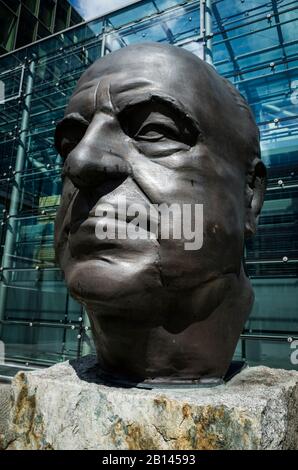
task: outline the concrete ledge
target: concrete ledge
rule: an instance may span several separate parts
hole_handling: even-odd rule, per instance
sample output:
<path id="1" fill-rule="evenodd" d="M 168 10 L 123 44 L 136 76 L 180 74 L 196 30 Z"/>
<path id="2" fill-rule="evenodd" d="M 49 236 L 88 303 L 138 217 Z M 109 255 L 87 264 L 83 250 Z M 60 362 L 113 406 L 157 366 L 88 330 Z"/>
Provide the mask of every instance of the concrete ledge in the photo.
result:
<path id="1" fill-rule="evenodd" d="M 5 413 L 6 430 L 0 434 L 0 446 L 4 449 L 134 449 L 154 450 L 161 449 L 298 449 L 298 372 L 260 367 L 247 368 L 226 384 L 212 388 L 188 389 L 165 389 L 145 390 L 133 388 L 116 388 L 99 383 L 94 366 L 96 361 L 91 355 L 71 363 L 67 362 L 55 365 L 47 369 L 30 372 L 19 372 L 13 380 L 11 391 L 11 403 L 8 421 Z"/>

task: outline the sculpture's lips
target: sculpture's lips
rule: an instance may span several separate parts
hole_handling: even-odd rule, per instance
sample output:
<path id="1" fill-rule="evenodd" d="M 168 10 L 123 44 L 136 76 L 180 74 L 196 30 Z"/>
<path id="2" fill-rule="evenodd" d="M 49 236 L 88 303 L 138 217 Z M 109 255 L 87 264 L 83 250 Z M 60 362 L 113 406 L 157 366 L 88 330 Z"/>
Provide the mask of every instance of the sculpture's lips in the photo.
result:
<path id="1" fill-rule="evenodd" d="M 65 227 L 65 231 L 69 234 L 73 234 L 82 228 L 85 229 L 89 224 L 94 226 L 104 220 L 104 224 L 108 225 L 110 224 L 114 224 L 116 228 L 120 225 L 124 224 L 126 225 L 132 222 L 135 216 L 127 216 L 125 217 L 121 216 L 119 217 L 117 212 L 115 212 L 115 216 L 113 217 L 95 215 L 92 213 L 89 214 L 88 218 L 84 219 L 76 219 L 72 221 Z M 149 215 L 143 228 L 145 231 L 149 232 L 150 222 Z M 94 234 L 95 232 L 95 226 L 94 228 Z"/>
<path id="2" fill-rule="evenodd" d="M 84 231 L 88 231 L 87 227 L 102 223 L 110 226 L 113 224 L 116 228 L 124 224 L 126 225 L 130 223 L 139 215 L 138 211 L 130 215 L 125 208 L 118 210 L 117 201 L 113 204 L 109 201 L 103 201 L 99 203 L 88 212 L 82 212 L 71 217 L 70 221 L 65 228 L 67 235 L 76 233 L 79 230 L 83 229 Z M 142 200 L 126 198 L 127 206 L 135 204 L 142 205 L 144 209 L 144 213 L 142 217 L 142 230 L 149 232 L 150 230 L 150 223 L 152 223 L 152 227 L 156 227 L 158 223 L 158 214 L 149 210 L 150 206 L 149 205 L 145 206 Z M 95 234 L 95 227 L 93 227 L 93 231 Z"/>
<path id="3" fill-rule="evenodd" d="M 90 216 L 83 221 L 76 221 L 70 224 L 68 234 L 69 247 L 72 254 L 74 257 L 95 253 L 103 250 L 116 249 L 124 249 L 126 247 L 130 249 L 138 244 L 138 240 L 131 240 L 126 236 L 119 238 L 118 234 L 120 230 L 122 234 L 126 234 L 126 230 L 129 222 L 130 222 L 129 217 L 127 220 L 115 219 L 104 217 Z M 97 224 L 100 224 L 100 232 L 102 235 L 102 226 L 105 226 L 108 233 L 103 239 L 98 237 Z M 146 239 L 150 240 L 150 233 L 145 229 Z"/>
<path id="4" fill-rule="evenodd" d="M 103 239 L 99 239 L 96 235 L 96 226 L 99 221 L 100 223 L 100 218 L 94 216 L 82 221 L 77 221 L 70 225 L 69 236 L 68 234 L 69 246 L 71 251 L 73 255 L 83 255 L 109 249 L 118 248 L 122 248 L 122 240 L 114 239 L 107 237 Z M 108 227 L 109 222 L 111 225 L 113 221 L 105 218 L 105 223 Z"/>

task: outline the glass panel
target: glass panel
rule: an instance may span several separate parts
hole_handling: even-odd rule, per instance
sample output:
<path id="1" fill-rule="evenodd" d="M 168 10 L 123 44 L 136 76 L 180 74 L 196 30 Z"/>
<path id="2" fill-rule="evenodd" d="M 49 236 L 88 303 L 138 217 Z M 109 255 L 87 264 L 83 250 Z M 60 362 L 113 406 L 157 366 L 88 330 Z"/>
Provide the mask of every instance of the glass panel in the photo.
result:
<path id="1" fill-rule="evenodd" d="M 270 367 L 277 367 L 291 370 L 295 368 L 295 365 L 293 361 L 292 356 L 294 349 L 291 345 L 292 343 L 288 341 L 287 337 L 277 340 L 270 340 L 270 336 L 265 340 L 260 338 L 258 339 L 248 339 L 248 335 L 246 335 L 245 339 L 240 339 L 237 346 L 234 356 L 234 360 L 245 360 L 249 366 L 256 366 L 261 364 Z"/>
<path id="2" fill-rule="evenodd" d="M 10 217 L 9 222 L 10 230 L 13 235 L 13 243 L 12 252 L 7 253 L 8 258 L 3 259 L 2 263 L 4 268 L 28 268 L 51 267 L 55 267 L 55 256 L 53 243 L 54 235 L 54 223 L 55 215 L 52 208 L 47 207 L 41 211 L 42 215 L 24 217 L 20 218 Z M 40 197 L 40 204 L 54 203 L 53 199 Z"/>
<path id="3" fill-rule="evenodd" d="M 256 296 L 254 307 L 252 312 L 246 325 L 246 329 L 250 331 L 259 331 L 265 333 L 280 333 L 289 335 L 298 330 L 298 318 L 296 313 L 292 307 L 297 301 L 297 279 L 288 277 L 280 278 L 282 277 L 266 278 L 253 279 L 253 285 L 255 290 Z"/>
<path id="4" fill-rule="evenodd" d="M 80 23 L 84 20 L 83 19 L 76 10 L 72 8 L 71 15 L 70 26 L 72 26 L 76 24 Z"/>
<path id="5" fill-rule="evenodd" d="M 12 49 L 14 44 L 14 40 L 16 31 L 16 16 L 6 7 L 0 3 L 0 44 L 8 51 Z"/>
<path id="6" fill-rule="evenodd" d="M 53 16 L 55 5 L 53 0 L 44 0 L 40 2 L 39 13 L 39 18 L 43 23 L 46 27 L 50 29 L 52 25 Z"/>
<path id="7" fill-rule="evenodd" d="M 6 4 L 7 7 L 9 7 L 9 9 L 16 13 L 20 5 L 20 0 L 2 0 L 2 2 L 0 3 Z"/>
<path id="8" fill-rule="evenodd" d="M 5 342 L 6 360 L 19 360 L 45 363 L 49 361 L 54 362 L 74 357 L 80 352 L 81 344 L 79 334 L 83 338 L 88 332 L 83 322 L 82 307 L 72 300 L 69 296 L 62 280 L 60 271 L 56 269 L 46 270 L 32 270 L 25 269 L 21 270 L 9 270 L 4 272 L 6 292 L 6 312 L 3 322 L 3 341 Z"/>
<path id="9" fill-rule="evenodd" d="M 6 362 L 11 362 L 19 361 L 32 364 L 37 364 L 49 365 L 52 363 L 77 358 L 80 344 L 78 339 L 79 329 L 77 328 L 73 329 L 32 323 L 13 322 L 8 320 L 3 327 L 2 339 L 5 345 Z"/>
<path id="10" fill-rule="evenodd" d="M 16 49 L 30 43 L 35 39 L 37 21 L 33 15 L 25 8 L 23 7 L 21 10 L 19 21 L 17 36 L 16 43 Z"/>
<path id="11" fill-rule="evenodd" d="M 37 8 L 38 2 L 37 0 L 23 0 L 22 3 L 27 6 L 28 9 L 34 14 L 38 13 L 37 12 Z M 44 3 L 45 0 L 41 0 L 43 1 L 40 1 L 40 4 Z"/>
<path id="12" fill-rule="evenodd" d="M 2 187 L 11 181 L 12 174 L 13 168 L 14 170 L 15 157 L 17 146 L 16 139 L 12 139 L 10 135 L 8 140 L 3 139 L 0 143 L 0 183 Z M 8 131 L 9 133 L 14 131 Z M 0 137 L 1 139 L 1 132 Z"/>
<path id="13" fill-rule="evenodd" d="M 4 178 L 5 179 L 0 179 L 0 213 L 1 223 L 3 223 L 3 220 L 2 220 L 5 216 L 9 209 L 10 200 L 10 196 L 12 187 L 12 179 Z"/>
<path id="14" fill-rule="evenodd" d="M 173 44 L 194 36 L 198 36 L 199 32 L 199 9 L 195 6 L 191 5 L 177 11 L 168 12 L 153 21 L 151 19 L 137 22 L 136 24 L 130 25 L 127 29 L 123 28 L 120 32 L 114 32 L 109 35 L 106 40 L 106 47 L 108 52 L 115 50 L 130 44 L 147 41 L 167 42 Z M 108 16 L 108 27 L 111 23 L 114 27 L 115 15 Z"/>
<path id="15" fill-rule="evenodd" d="M 23 176 L 21 184 L 22 190 L 22 197 L 20 203 L 20 212 L 24 214 L 36 213 L 45 213 L 50 214 L 56 211 L 57 207 L 60 203 L 61 185 L 60 167 L 58 170 L 45 168 L 45 170 L 41 171 L 28 173 Z"/>
<path id="16" fill-rule="evenodd" d="M 67 2 L 63 3 L 59 2 L 57 2 L 56 12 L 55 23 L 55 32 L 60 31 L 66 28 L 67 26 L 68 12 L 69 6 Z"/>
<path id="17" fill-rule="evenodd" d="M 37 33 L 37 40 L 40 39 L 44 38 L 50 35 L 52 33 L 40 23 L 38 24 Z"/>

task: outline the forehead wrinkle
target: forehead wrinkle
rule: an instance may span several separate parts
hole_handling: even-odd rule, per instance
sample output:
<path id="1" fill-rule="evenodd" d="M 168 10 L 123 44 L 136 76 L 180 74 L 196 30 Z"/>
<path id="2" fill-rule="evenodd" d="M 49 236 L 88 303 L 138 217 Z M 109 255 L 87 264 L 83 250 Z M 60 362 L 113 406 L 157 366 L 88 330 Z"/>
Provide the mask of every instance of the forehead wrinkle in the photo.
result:
<path id="1" fill-rule="evenodd" d="M 93 111 L 95 112 L 98 108 L 99 103 L 98 98 L 102 97 L 104 102 L 100 104 L 103 105 L 109 104 L 112 111 L 115 111 L 117 107 L 115 104 L 115 97 L 120 94 L 131 91 L 135 92 L 136 90 L 141 89 L 145 89 L 152 90 L 152 88 L 157 88 L 153 81 L 142 77 L 125 79 L 122 75 L 126 75 L 127 74 L 115 74 L 106 74 L 99 78 L 98 79 L 94 92 L 93 103 Z M 93 81 L 92 86 L 94 86 L 94 79 Z"/>
<path id="2" fill-rule="evenodd" d="M 80 93 L 88 90 L 89 89 L 94 87 L 97 83 L 99 78 L 97 77 L 92 78 L 94 79 L 88 80 L 80 79 L 74 91 L 73 96 L 75 96 Z"/>
<path id="3" fill-rule="evenodd" d="M 102 80 L 99 80 L 94 91 L 93 100 L 93 110 L 94 114 L 96 112 L 97 98 L 97 94 L 101 81 Z"/>
<path id="4" fill-rule="evenodd" d="M 88 83 L 86 86 L 78 88 L 75 91 L 72 95 L 65 110 L 64 116 L 67 116 L 68 114 L 77 113 L 84 117 L 86 120 L 90 120 L 91 116 L 93 113 L 93 92 L 92 87 L 93 89 L 94 84 Z"/>
<path id="5" fill-rule="evenodd" d="M 134 77 L 130 78 L 120 77 L 118 76 L 114 82 L 111 79 L 111 89 L 113 93 L 115 92 L 119 94 L 129 91 L 137 89 L 147 88 L 148 87 L 152 88 L 153 87 L 157 85 L 151 80 L 147 78 L 141 77 Z"/>
<path id="6" fill-rule="evenodd" d="M 94 114 L 98 110 L 108 113 L 112 113 L 116 110 L 112 99 L 110 88 L 111 88 L 111 83 L 108 76 L 99 79 L 94 94 Z M 102 98 L 100 103 L 99 98 Z"/>

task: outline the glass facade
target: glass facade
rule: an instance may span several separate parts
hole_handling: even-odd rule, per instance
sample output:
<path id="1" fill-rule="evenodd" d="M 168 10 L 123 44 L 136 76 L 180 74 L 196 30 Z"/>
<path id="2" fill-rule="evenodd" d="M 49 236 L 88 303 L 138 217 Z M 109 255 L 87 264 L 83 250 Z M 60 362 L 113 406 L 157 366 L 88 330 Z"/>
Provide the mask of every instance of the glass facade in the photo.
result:
<path id="1" fill-rule="evenodd" d="M 83 19 L 67 0 L 0 0 L 0 56 L 5 53 L 24 46 L 75 24 L 83 22 Z"/>
<path id="2" fill-rule="evenodd" d="M 1 237 L 0 338 L 5 344 L 7 362 L 34 365 L 46 365 L 87 353 L 93 349 L 88 322 L 84 311 L 67 293 L 61 273 L 55 263 L 53 244 L 53 231 L 55 212 L 60 199 L 61 183 L 60 179 L 61 161 L 53 145 L 54 126 L 62 117 L 64 108 L 80 75 L 95 59 L 118 48 L 141 41 L 160 41 L 187 48 L 213 64 L 217 71 L 234 83 L 251 105 L 261 132 L 262 157 L 268 169 L 269 183 L 257 236 L 248 242 L 246 248 L 246 269 L 252 281 L 256 297 L 255 304 L 237 347 L 235 357 L 245 357 L 249 363 L 289 368 L 297 367 L 290 358 L 298 338 L 297 291 L 298 235 L 298 56 L 297 52 L 298 30 L 297 2 L 289 0 L 216 0 L 203 2 L 179 0 L 142 0 L 130 6 L 79 26 L 74 27 L 11 53 L 0 57 L 0 90 L 4 92 L 0 102 L 0 230 Z M 52 21 L 46 1 L 39 13 L 45 25 Z M 9 40 L 9 32 L 5 31 L 3 40 Z M 60 21 L 65 21 L 61 12 Z"/>

